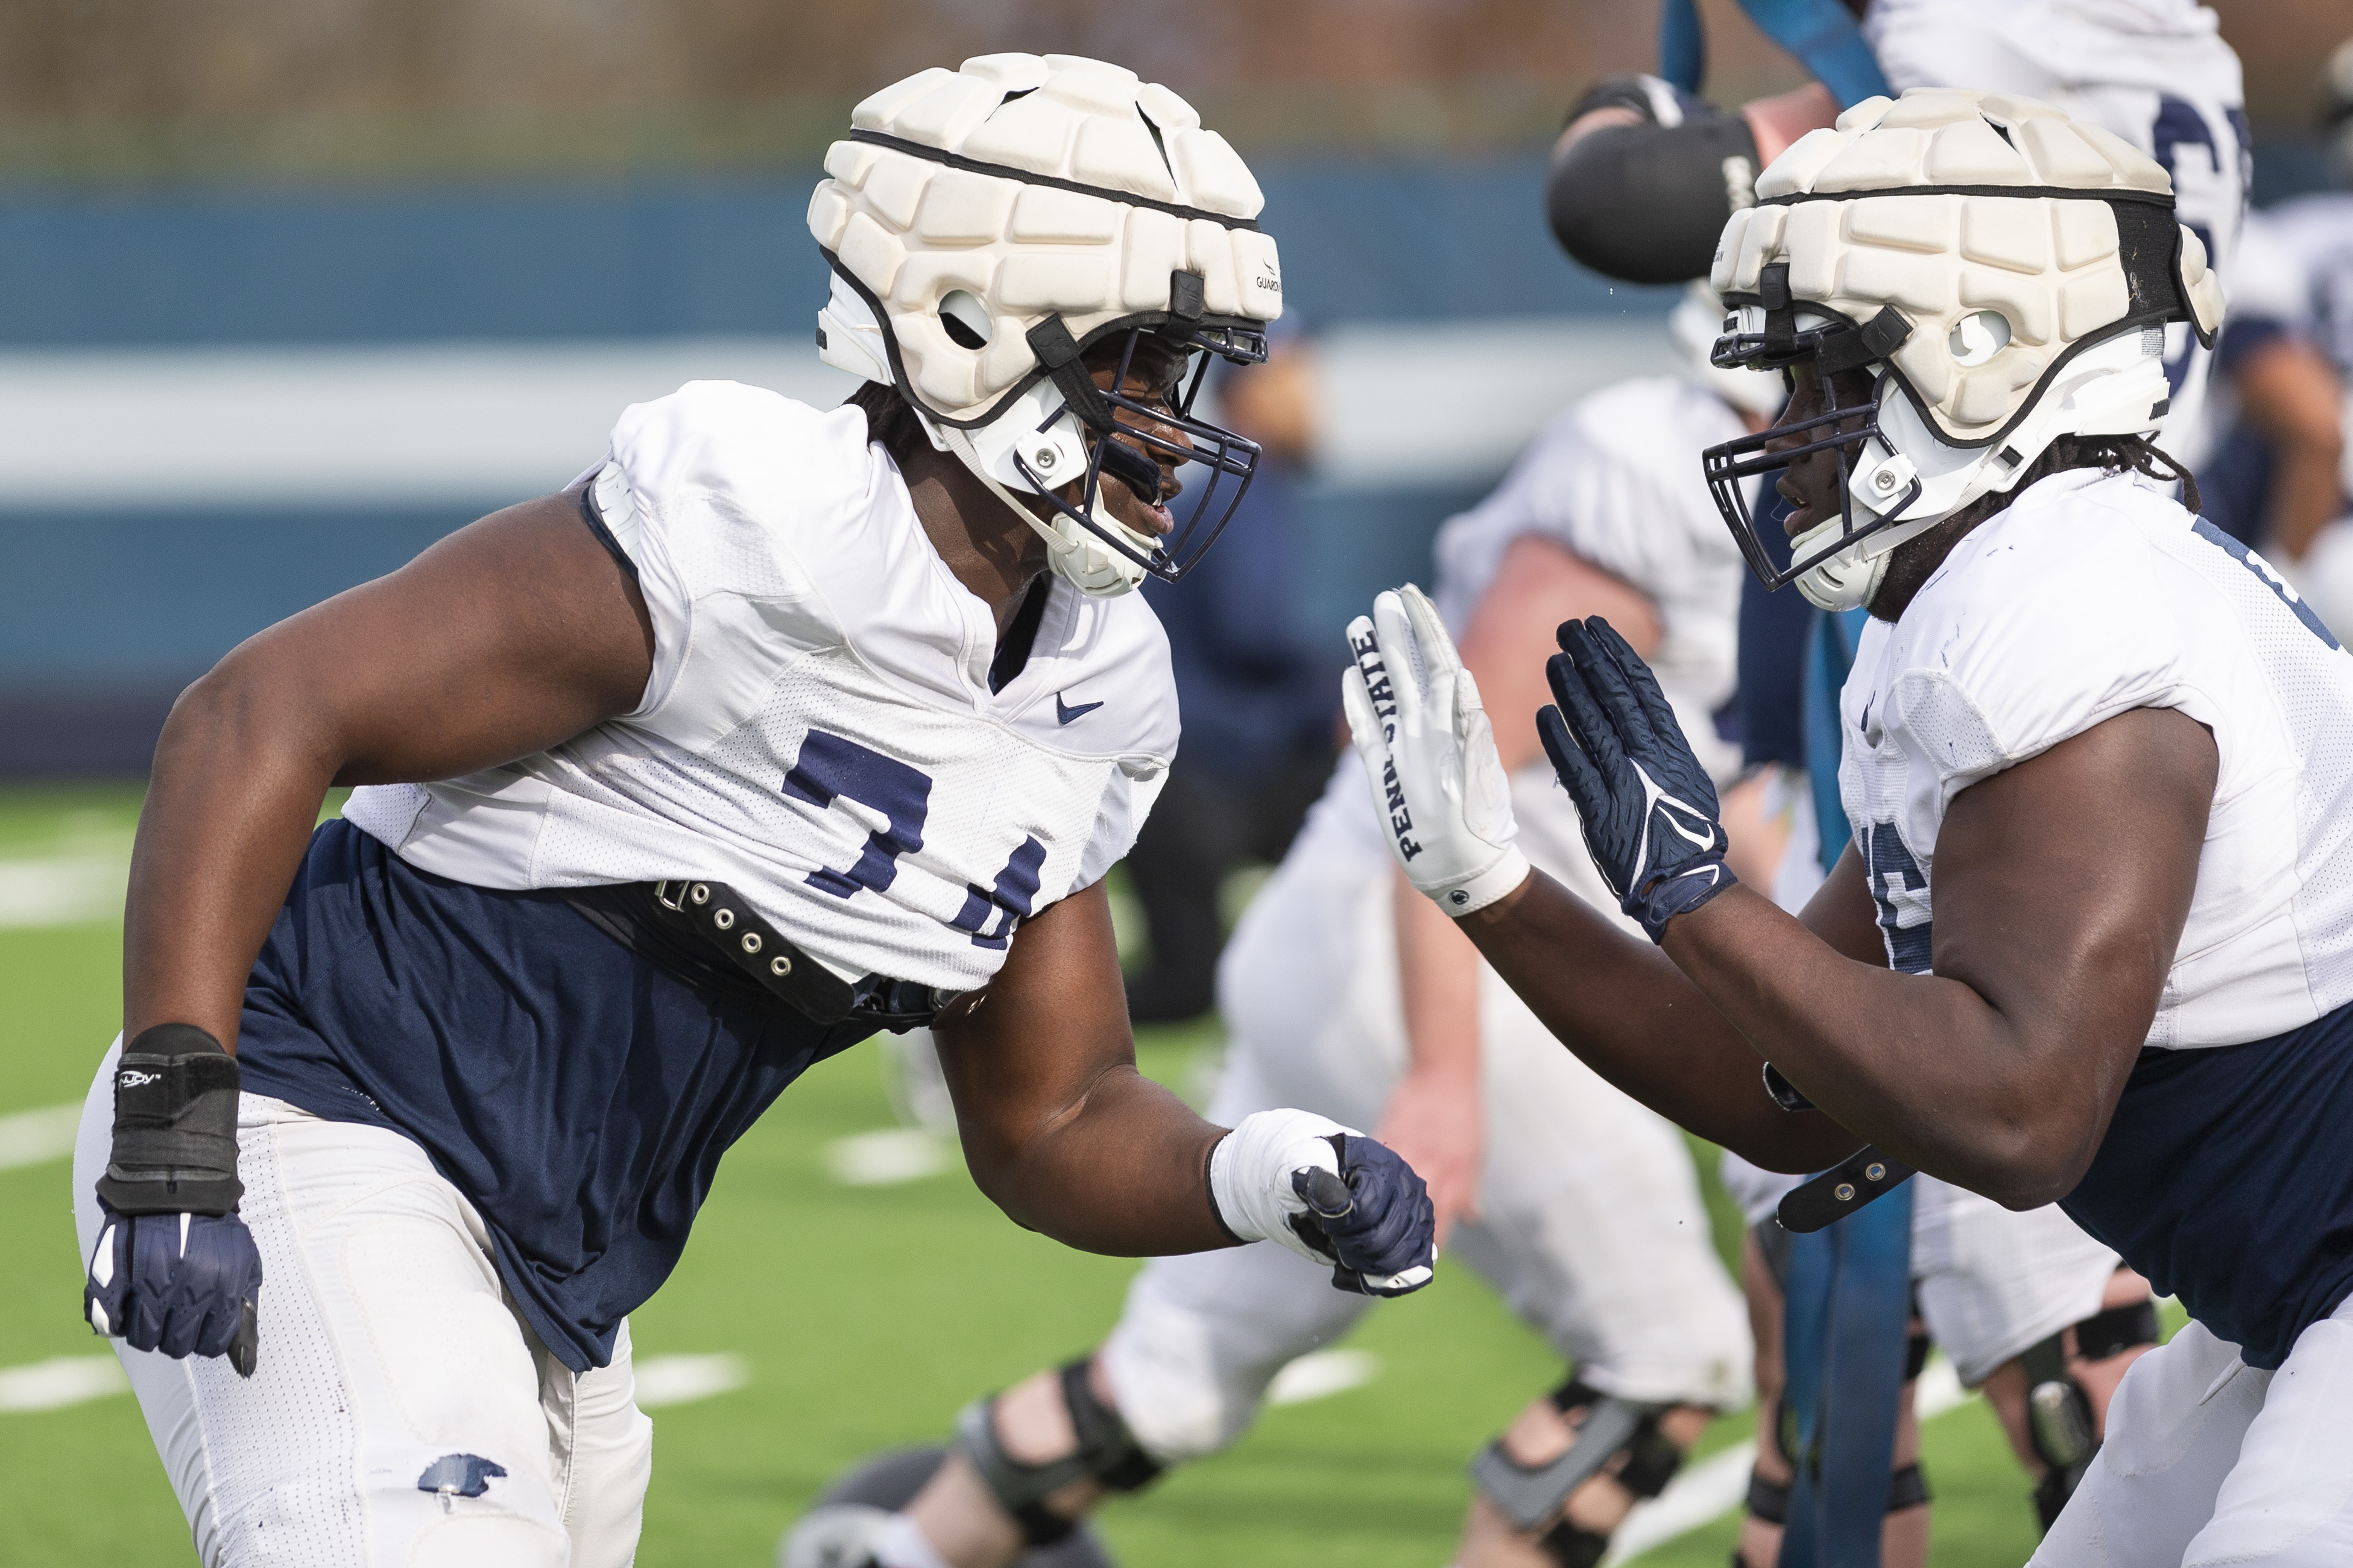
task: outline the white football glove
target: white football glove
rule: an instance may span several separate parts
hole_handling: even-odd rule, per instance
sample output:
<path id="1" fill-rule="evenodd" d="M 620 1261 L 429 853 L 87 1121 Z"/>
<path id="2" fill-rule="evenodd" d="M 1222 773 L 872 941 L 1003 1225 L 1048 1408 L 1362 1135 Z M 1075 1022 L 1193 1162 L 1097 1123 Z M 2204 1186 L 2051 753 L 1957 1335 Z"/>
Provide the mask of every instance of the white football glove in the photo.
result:
<path id="1" fill-rule="evenodd" d="M 1394 852 L 1409 880 L 1452 917 L 1465 916 L 1504 897 L 1524 882 L 1532 868 L 1517 847 L 1508 782 L 1472 678 L 1463 665 L 1434 606 L 1417 585 L 1378 595 L 1371 618 L 1358 616 L 1347 628 L 1355 666 L 1343 674 L 1343 708 Z"/>
<path id="2" fill-rule="evenodd" d="M 1376 1141 L 1316 1113 L 1280 1108 L 1248 1115 L 1215 1146 L 1208 1167 L 1211 1194 L 1222 1225 L 1241 1241 L 1271 1240 L 1312 1262 L 1335 1266 L 1335 1288 L 1379 1296 L 1407 1295 L 1430 1282 L 1435 1260 L 1435 1218 L 1424 1183 L 1400 1157 Z"/>

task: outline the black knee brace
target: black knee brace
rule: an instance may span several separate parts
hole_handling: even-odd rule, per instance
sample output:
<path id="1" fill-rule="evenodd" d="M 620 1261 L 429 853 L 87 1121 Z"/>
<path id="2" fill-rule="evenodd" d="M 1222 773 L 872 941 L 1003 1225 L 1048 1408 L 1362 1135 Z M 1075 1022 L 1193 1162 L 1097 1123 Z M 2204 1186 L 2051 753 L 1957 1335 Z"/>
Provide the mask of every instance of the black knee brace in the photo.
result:
<path id="1" fill-rule="evenodd" d="M 1547 180 L 1546 207 L 1553 232 L 1572 258 L 1609 277 L 1636 283 L 1672 283 L 1706 276 L 1725 226 L 1734 209 L 1753 205 L 1758 150 L 1746 121 L 1647 78 L 1612 78 L 1596 86 L 1572 112 L 1572 118 L 1599 108 L 1626 108 L 1642 117 L 1644 123 L 1590 131 L 1556 158 Z"/>
<path id="2" fill-rule="evenodd" d="M 1777 1526 L 1786 1525 L 1792 1489 L 1790 1483 L 1769 1481 L 1752 1469 L 1746 1510 L 1759 1521 Z M 1933 1496 L 1926 1481 L 1924 1468 L 1916 1462 L 1892 1470 L 1884 1511 L 1890 1514 L 1931 1502 Z"/>
<path id="3" fill-rule="evenodd" d="M 2100 1446 L 2088 1395 L 2068 1370 L 2063 1331 L 2033 1346 L 2021 1357 L 2028 1382 L 2028 1429 L 2031 1447 L 2049 1469 L 2031 1494 L 2042 1530 L 2050 1529 L 2086 1472 Z M 2158 1341 L 2159 1326 L 2154 1301 L 2145 1300 L 2105 1310 L 2073 1325 L 2077 1354 L 2085 1361 L 2100 1361 Z"/>
<path id="4" fill-rule="evenodd" d="M 1149 1484 L 1163 1469 L 1133 1438 L 1117 1411 L 1095 1396 L 1089 1379 L 1090 1358 L 1083 1357 L 1059 1369 L 1060 1388 L 1076 1438 L 1075 1451 L 1060 1458 L 1032 1465 L 1015 1459 L 1006 1452 L 994 1426 L 995 1394 L 972 1404 L 958 1416 L 956 1447 L 974 1466 L 1000 1505 L 1019 1523 L 1028 1546 L 1050 1546 L 1069 1537 L 1078 1522 L 1047 1508 L 1045 1499 L 1078 1480 L 1092 1479 L 1114 1491 L 1134 1491 Z"/>
<path id="5" fill-rule="evenodd" d="M 1623 1455 L 1623 1462 L 1614 1473 L 1616 1480 L 1639 1500 L 1656 1497 L 1683 1462 L 1682 1450 L 1660 1430 L 1658 1418 L 1670 1405 L 1623 1401 L 1571 1379 L 1551 1393 L 1550 1400 L 1564 1415 L 1580 1409 L 1587 1413 L 1567 1450 L 1548 1464 L 1530 1468 L 1510 1458 L 1498 1438 L 1473 1460 L 1470 1469 L 1482 1494 L 1521 1531 L 1534 1531 L 1554 1518 L 1577 1487 Z M 1609 1537 L 1579 1529 L 1562 1518 L 1536 1543 L 1563 1568 L 1593 1568 L 1606 1552 Z"/>

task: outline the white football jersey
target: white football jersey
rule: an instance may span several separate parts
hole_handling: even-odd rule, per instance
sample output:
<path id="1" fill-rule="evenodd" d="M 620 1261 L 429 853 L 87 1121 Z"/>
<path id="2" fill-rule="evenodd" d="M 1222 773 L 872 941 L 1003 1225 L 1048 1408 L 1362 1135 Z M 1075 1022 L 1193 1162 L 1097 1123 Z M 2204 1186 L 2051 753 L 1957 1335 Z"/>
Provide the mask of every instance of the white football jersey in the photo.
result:
<path id="1" fill-rule="evenodd" d="M 2296 198 L 2250 215 L 2240 282 L 2230 291 L 2232 314 L 2265 318 L 2304 332 L 2345 374 L 2353 374 L 2353 192 L 2327 192 Z"/>
<path id="2" fill-rule="evenodd" d="M 1017 921 L 1100 877 L 1130 848 L 1178 743 L 1177 707 L 1165 635 L 1140 595 L 1093 600 L 1054 577 L 1027 666 L 997 693 L 987 685 L 998 636 L 990 608 L 956 581 L 924 534 L 902 478 L 853 405 L 824 413 L 763 389 L 701 381 L 622 414 L 596 489 L 605 518 L 635 564 L 655 630 L 654 669 L 639 708 L 541 754 L 458 780 L 357 789 L 343 814 L 420 868 L 474 885 L 522 890 L 700 877 L 733 885 L 776 927 L 846 979 L 874 973 L 956 991 L 984 984 L 997 972 Z"/>
<path id="3" fill-rule="evenodd" d="M 2077 470 L 2045 478 L 1964 539 L 1894 624 L 1870 620 L 1840 702 L 1845 743 L 1839 782 L 1894 968 L 1917 973 L 1931 968 L 1936 841 L 1947 807 L 1959 791 L 2133 708 L 2175 708 L 2212 731 L 2221 763 L 2189 914 L 2147 1044 L 2177 1048 L 2240 1044 L 2287 1032 L 2353 999 L 2353 660 L 2262 558 L 2136 478 Z"/>
<path id="4" fill-rule="evenodd" d="M 2174 183 L 2178 218 L 2200 235 L 2213 268 L 2230 291 L 2251 158 L 2240 61 L 2219 35 L 2216 13 L 2193 0 L 1872 0 L 1862 29 L 1883 73 L 1898 93 L 1918 87 L 1979 89 L 2031 97 L 2107 130 L 2167 167 Z M 2173 397 L 2158 443 L 2189 468 L 2203 463 L 2212 438 L 2203 411 L 2212 353 L 2198 346 L 2186 322 L 2167 326 L 2166 364 Z"/>
<path id="5" fill-rule="evenodd" d="M 1543 426 L 1494 492 L 1443 526 L 1432 548 L 1438 571 L 1434 599 L 1451 629 L 1460 636 L 1514 541 L 1525 534 L 1547 538 L 1650 596 L 1660 616 L 1662 638 L 1649 661 L 1701 760 L 1721 782 L 1738 771 L 1739 752 L 1715 735 L 1712 716 L 1733 698 L 1736 686 L 1737 617 L 1746 563 L 1704 482 L 1699 455 L 1704 448 L 1746 433 L 1739 416 L 1722 397 L 1692 380 L 1660 376 L 1618 383 L 1575 403 Z"/>

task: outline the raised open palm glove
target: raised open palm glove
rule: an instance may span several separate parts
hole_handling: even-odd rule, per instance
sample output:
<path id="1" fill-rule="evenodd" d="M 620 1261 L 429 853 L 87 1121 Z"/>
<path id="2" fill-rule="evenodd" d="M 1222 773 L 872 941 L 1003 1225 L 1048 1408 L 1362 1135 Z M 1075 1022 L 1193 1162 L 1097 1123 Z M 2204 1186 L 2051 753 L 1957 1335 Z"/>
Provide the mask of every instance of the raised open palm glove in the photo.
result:
<path id="1" fill-rule="evenodd" d="M 1672 917 L 1698 908 L 1736 881 L 1724 862 L 1728 841 L 1719 822 L 1718 795 L 1646 663 L 1602 618 L 1563 622 L 1556 635 L 1563 652 L 1548 660 L 1546 673 L 1557 703 L 1538 714 L 1539 738 L 1581 817 L 1583 835 L 1598 868 L 1619 898 L 1621 907 L 1658 942 Z"/>
<path id="2" fill-rule="evenodd" d="M 1414 584 L 1377 595 L 1372 617 L 1358 616 L 1347 629 L 1354 664 L 1343 676 L 1343 707 L 1394 854 L 1409 881 L 1451 916 L 1464 916 L 1504 897 L 1525 880 L 1531 868 L 1517 847 L 1508 784 L 1477 689 L 1430 599 Z"/>

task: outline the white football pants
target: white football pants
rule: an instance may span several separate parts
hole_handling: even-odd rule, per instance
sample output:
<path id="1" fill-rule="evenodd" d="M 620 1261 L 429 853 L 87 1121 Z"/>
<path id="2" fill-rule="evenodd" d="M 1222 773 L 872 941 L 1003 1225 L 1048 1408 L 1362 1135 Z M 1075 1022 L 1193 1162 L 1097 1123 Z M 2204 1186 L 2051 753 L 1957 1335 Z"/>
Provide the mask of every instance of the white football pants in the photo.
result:
<path id="1" fill-rule="evenodd" d="M 1486 1142 L 1477 1219 L 1457 1225 L 1445 1262 L 1470 1266 L 1599 1390 L 1627 1398 L 1736 1408 L 1750 1396 L 1751 1343 L 1743 1302 L 1716 1258 L 1688 1148 L 1672 1126 L 1592 1074 L 1482 964 L 1480 1000 Z M 1233 1044 L 1208 1119 L 1228 1127 L 1256 1110 L 1295 1105 L 1372 1132 L 1405 1065 L 1387 848 L 1333 832 L 1330 797 L 1251 905 L 1220 963 L 1220 1004 Z M 1345 1333 L 1371 1302 L 1331 1289 L 1329 1271 L 1270 1243 L 1152 1261 L 1137 1276 L 1103 1355 L 1123 1416 L 1145 1449 L 1166 1462 L 1198 1458 L 1232 1442 L 1250 1423 L 1274 1374 L 1288 1362 Z M 1351 757 L 1341 782 L 1362 795 L 1364 784 Z"/>
<path id="2" fill-rule="evenodd" d="M 650 1468 L 651 1422 L 636 1406 L 626 1322 L 610 1365 L 576 1377 L 546 1352 L 505 1296 L 479 1215 L 411 1141 L 378 1128 L 323 1121 L 271 1098 L 245 1094 L 239 1110 L 241 1210 L 263 1260 L 258 1370 L 245 1381 L 220 1358 L 175 1360 L 114 1342 L 206 1568 L 622 1568 L 633 1561 Z M 108 1054 L 86 1102 L 74 1156 L 75 1219 L 85 1261 L 94 1246 L 100 1218 L 93 1190 L 111 1148 L 112 1072 L 121 1041 Z M 427 1470 L 455 1456 L 444 1471 L 488 1478 L 478 1497 L 419 1489 Z"/>
<path id="3" fill-rule="evenodd" d="M 2234 1347 L 2194 1321 L 2132 1364 L 2109 1410 L 2106 1440 L 2083 1482 L 2032 1559 L 2029 1568 L 2191 1568 L 2226 1564 L 2284 1568 L 2338 1568 L 2353 1560 L 2353 1301 L 2306 1331 L 2276 1373 L 2246 1368 Z"/>

